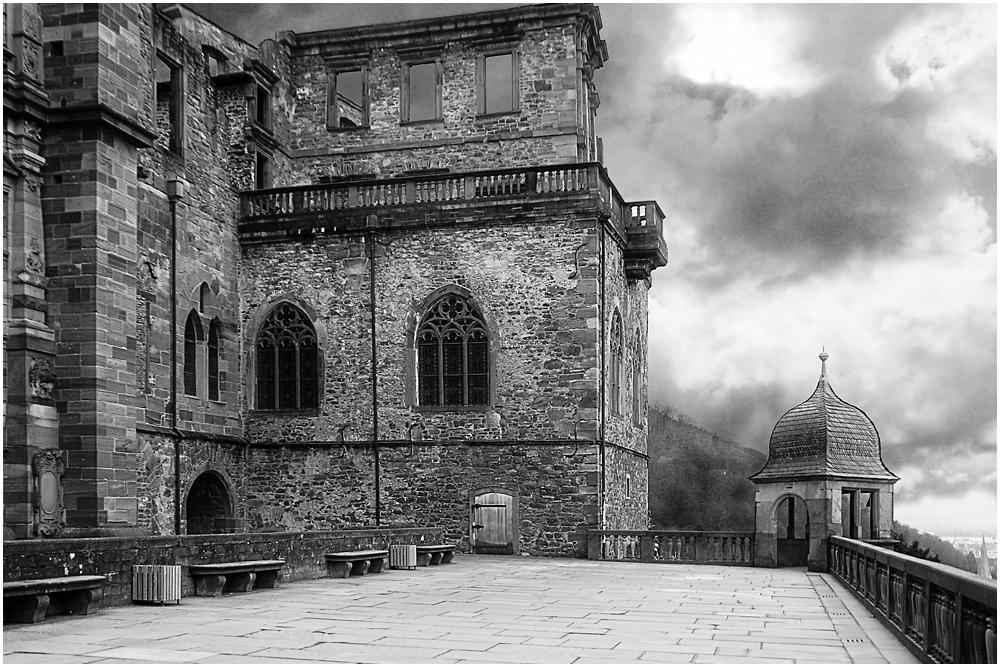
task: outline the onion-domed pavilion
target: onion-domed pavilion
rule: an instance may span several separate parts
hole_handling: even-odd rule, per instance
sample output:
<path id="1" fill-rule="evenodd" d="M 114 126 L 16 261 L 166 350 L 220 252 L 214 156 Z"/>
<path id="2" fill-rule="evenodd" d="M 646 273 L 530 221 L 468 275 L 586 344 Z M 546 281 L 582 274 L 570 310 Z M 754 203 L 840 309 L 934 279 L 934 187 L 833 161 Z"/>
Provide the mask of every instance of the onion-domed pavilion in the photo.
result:
<path id="1" fill-rule="evenodd" d="M 813 394 L 805 401 L 786 412 L 777 422 L 770 437 L 768 460 L 763 469 L 750 477 L 756 488 L 756 510 L 755 565 L 769 567 L 807 565 L 811 571 L 827 571 L 827 536 L 838 535 L 864 540 L 891 539 L 893 512 L 893 485 L 898 479 L 882 462 L 878 431 L 870 418 L 860 409 L 840 399 L 834 392 L 827 378 L 826 361 L 829 355 L 824 351 L 819 356 L 822 363 L 819 381 Z"/>

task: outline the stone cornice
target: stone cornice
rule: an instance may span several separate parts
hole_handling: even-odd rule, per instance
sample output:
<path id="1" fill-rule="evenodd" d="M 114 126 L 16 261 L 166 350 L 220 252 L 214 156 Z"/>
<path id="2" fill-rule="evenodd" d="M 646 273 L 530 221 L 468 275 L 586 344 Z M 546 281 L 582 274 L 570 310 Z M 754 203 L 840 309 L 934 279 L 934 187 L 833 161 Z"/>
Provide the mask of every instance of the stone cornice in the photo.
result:
<path id="1" fill-rule="evenodd" d="M 156 135 L 142 126 L 137 122 L 125 116 L 102 104 L 95 104 L 61 108 L 51 108 L 49 114 L 49 123 L 53 125 L 74 124 L 99 124 L 117 133 L 129 143 L 138 148 L 149 148 L 153 146 Z"/>

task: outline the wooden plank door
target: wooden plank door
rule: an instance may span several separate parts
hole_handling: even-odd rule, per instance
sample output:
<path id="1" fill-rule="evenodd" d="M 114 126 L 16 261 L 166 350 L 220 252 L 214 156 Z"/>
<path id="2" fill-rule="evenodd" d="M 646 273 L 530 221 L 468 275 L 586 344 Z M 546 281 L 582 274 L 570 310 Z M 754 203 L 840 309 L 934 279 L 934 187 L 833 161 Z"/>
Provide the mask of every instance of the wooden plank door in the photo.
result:
<path id="1" fill-rule="evenodd" d="M 491 554 L 515 554 L 513 515 L 513 497 L 509 494 L 498 492 L 487 492 L 475 495 L 472 510 L 472 523 L 471 540 L 474 553 Z"/>

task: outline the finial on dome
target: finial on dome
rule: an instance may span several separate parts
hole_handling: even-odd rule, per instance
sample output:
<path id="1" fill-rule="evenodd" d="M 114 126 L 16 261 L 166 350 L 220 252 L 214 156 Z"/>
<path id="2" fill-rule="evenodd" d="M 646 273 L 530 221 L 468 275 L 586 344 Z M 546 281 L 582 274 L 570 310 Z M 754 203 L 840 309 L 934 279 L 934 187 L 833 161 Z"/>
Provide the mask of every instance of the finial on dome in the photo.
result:
<path id="1" fill-rule="evenodd" d="M 826 361 L 829 356 L 825 351 L 825 345 L 819 356 L 822 363 L 821 370 L 821 379 L 826 378 L 827 374 L 826 369 Z"/>

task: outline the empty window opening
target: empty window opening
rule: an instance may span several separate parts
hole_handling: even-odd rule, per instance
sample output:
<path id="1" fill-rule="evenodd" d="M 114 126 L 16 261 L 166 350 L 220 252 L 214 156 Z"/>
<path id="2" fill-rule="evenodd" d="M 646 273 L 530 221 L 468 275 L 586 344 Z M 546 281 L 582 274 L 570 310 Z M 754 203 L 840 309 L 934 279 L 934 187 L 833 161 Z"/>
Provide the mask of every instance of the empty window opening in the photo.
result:
<path id="1" fill-rule="evenodd" d="M 368 124 L 365 95 L 365 83 L 364 72 L 359 69 L 334 74 L 328 93 L 327 125 L 332 128 L 346 128 L 366 126 Z"/>
<path id="2" fill-rule="evenodd" d="M 512 53 L 497 54 L 484 57 L 482 77 L 482 100 L 480 112 L 488 114 L 510 112 L 516 109 L 516 78 L 514 70 L 514 57 Z"/>
<path id="3" fill-rule="evenodd" d="M 255 162 L 255 189 L 265 189 L 271 187 L 271 171 L 270 160 L 264 153 L 257 152 Z"/>
<path id="4" fill-rule="evenodd" d="M 203 52 L 206 62 L 207 69 L 210 76 L 214 77 L 226 71 L 226 65 L 227 59 L 219 52 L 207 46 L 203 46 Z"/>
<path id="5" fill-rule="evenodd" d="M 427 63 L 407 65 L 407 93 L 406 116 L 405 121 L 422 121 L 440 118 L 440 97 L 437 72 L 438 68 L 436 61 Z"/>
<path id="6" fill-rule="evenodd" d="M 456 406 L 487 405 L 489 401 L 489 344 L 485 321 L 473 304 L 457 295 L 447 295 L 435 303 L 426 315 L 418 331 L 417 339 L 419 404 L 426 406 Z"/>
<path id="7" fill-rule="evenodd" d="M 255 119 L 258 124 L 265 128 L 270 128 L 270 96 L 267 90 L 258 84 L 256 91 Z"/>
<path id="8" fill-rule="evenodd" d="M 159 55 L 156 60 L 155 70 L 156 120 L 158 137 L 157 142 L 160 147 L 176 154 L 181 154 L 182 140 L 181 141 L 182 121 L 181 114 L 183 97 L 181 89 L 181 69 L 169 62 Z"/>
<path id="9" fill-rule="evenodd" d="M 51 56 L 64 56 L 64 42 L 60 40 L 49 42 L 49 52 Z"/>
<path id="10" fill-rule="evenodd" d="M 256 409 L 261 410 L 294 410 L 315 409 L 318 405 L 318 346 L 315 331 L 307 316 L 299 309 L 287 303 L 278 306 L 268 316 L 257 339 L 256 350 Z"/>
<path id="11" fill-rule="evenodd" d="M 204 313 L 210 289 L 207 283 L 202 283 L 199 290 L 199 312 Z"/>

